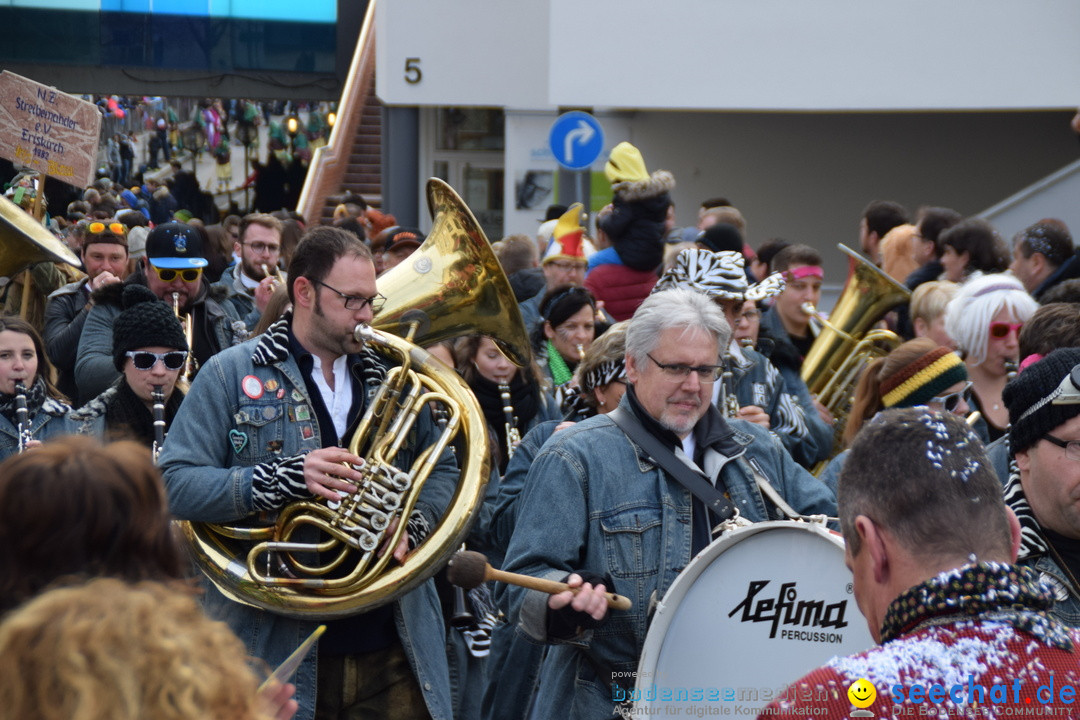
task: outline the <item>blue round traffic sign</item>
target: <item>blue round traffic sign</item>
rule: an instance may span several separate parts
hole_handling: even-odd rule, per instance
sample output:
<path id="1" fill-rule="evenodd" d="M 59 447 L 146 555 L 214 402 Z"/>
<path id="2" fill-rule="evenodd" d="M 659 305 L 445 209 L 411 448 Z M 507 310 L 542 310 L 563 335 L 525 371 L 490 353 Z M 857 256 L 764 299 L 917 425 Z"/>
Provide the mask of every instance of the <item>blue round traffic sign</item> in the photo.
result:
<path id="1" fill-rule="evenodd" d="M 590 167 L 599 157 L 603 149 L 604 137 L 602 127 L 595 117 L 582 111 L 572 111 L 560 115 L 553 124 L 549 134 L 549 146 L 553 155 L 558 163 L 567 169 L 578 170 Z"/>

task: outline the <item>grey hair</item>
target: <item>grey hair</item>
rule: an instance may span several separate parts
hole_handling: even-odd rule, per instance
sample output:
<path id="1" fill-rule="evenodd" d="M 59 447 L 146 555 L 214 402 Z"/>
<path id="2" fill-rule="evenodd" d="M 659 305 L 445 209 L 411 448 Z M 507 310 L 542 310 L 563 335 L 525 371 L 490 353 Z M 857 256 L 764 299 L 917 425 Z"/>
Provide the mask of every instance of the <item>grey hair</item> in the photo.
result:
<path id="1" fill-rule="evenodd" d="M 702 330 L 715 337 L 721 351 L 729 345 L 732 331 L 719 306 L 703 294 L 687 289 L 671 289 L 649 295 L 635 312 L 629 324 L 626 335 L 626 354 L 639 366 L 646 365 L 648 353 L 656 349 L 663 331 L 674 328 Z"/>
<path id="2" fill-rule="evenodd" d="M 945 330 L 966 358 L 977 365 L 986 360 L 990 324 L 994 316 L 1003 309 L 1007 309 L 1018 322 L 1025 323 L 1039 307 L 1037 302 L 1028 294 L 1019 280 L 1009 274 L 987 274 L 966 281 L 948 304 L 945 313 Z"/>

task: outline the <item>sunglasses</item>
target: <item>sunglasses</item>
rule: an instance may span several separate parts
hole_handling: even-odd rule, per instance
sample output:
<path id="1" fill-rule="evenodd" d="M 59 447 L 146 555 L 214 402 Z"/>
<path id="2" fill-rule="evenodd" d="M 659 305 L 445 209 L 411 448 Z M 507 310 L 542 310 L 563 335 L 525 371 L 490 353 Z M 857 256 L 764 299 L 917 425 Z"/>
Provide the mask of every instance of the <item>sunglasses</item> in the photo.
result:
<path id="1" fill-rule="evenodd" d="M 87 227 L 87 231 L 92 234 L 102 234 L 106 232 L 123 237 L 126 235 L 127 229 L 122 223 L 114 222 L 107 224 L 99 221 L 90 223 Z"/>
<path id="2" fill-rule="evenodd" d="M 171 351 L 163 353 L 158 353 L 146 351 L 127 351 L 126 356 L 132 359 L 133 364 L 136 369 L 143 371 L 151 370 L 160 360 L 168 370 L 180 370 L 183 366 L 187 358 L 188 353 L 183 351 Z"/>
<path id="3" fill-rule="evenodd" d="M 202 268 L 190 268 L 181 270 L 177 270 L 157 267 L 150 262 L 160 280 L 164 282 L 171 282 L 179 275 L 184 282 L 194 282 L 200 278 L 203 270 Z"/>
<path id="4" fill-rule="evenodd" d="M 1018 334 L 1023 326 L 1023 323 L 1015 323 L 995 322 L 990 324 L 989 330 L 990 337 L 997 339 L 1002 339 L 1007 337 L 1011 331 Z"/>
<path id="5" fill-rule="evenodd" d="M 944 410 L 951 413 L 954 412 L 962 399 L 970 408 L 971 404 L 971 390 L 973 383 L 969 380 L 961 390 L 932 398 L 927 403 L 940 403 Z"/>

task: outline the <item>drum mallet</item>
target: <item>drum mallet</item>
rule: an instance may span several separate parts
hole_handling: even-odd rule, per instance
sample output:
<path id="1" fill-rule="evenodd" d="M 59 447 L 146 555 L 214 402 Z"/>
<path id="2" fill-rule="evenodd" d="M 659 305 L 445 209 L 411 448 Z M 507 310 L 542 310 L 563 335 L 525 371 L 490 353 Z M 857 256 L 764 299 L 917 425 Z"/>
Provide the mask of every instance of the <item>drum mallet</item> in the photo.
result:
<path id="1" fill-rule="evenodd" d="M 566 583 L 493 569 L 483 554 L 472 551 L 459 551 L 451 558 L 447 570 L 447 578 L 450 583 L 468 590 L 476 587 L 486 581 L 491 580 L 519 586 L 550 594 L 555 594 L 570 590 L 575 593 L 578 588 L 570 588 Z M 626 597 L 612 593 L 606 593 L 609 608 L 620 610 L 631 610 L 632 602 Z"/>

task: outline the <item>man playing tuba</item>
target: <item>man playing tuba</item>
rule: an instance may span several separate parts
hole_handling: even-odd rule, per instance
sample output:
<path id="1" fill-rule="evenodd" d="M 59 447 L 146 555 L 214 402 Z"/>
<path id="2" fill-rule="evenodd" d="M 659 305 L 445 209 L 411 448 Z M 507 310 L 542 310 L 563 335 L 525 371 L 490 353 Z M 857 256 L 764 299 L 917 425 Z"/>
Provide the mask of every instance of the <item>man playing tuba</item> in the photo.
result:
<path id="1" fill-rule="evenodd" d="M 220 523 L 271 519 L 284 508 L 305 500 L 346 501 L 364 478 L 361 468 L 375 466 L 343 448 L 392 368 L 389 361 L 359 340 L 353 329 L 368 324 L 385 299 L 377 292 L 372 254 L 360 239 L 336 227 L 315 227 L 301 239 L 289 268 L 288 291 L 293 309 L 261 336 L 216 355 L 203 367 L 173 423 L 161 459 L 171 510 L 180 519 Z M 433 583 L 429 580 L 395 601 L 359 614 L 330 621 L 317 649 L 305 658 L 295 677 L 300 718 L 313 718 L 317 699 L 320 710 L 342 717 L 351 712 L 386 718 L 450 718 L 452 714 L 443 627 Z M 254 654 L 274 668 L 323 620 L 316 609 L 301 619 L 284 607 L 281 614 L 241 604 L 210 587 L 205 602 L 211 615 L 226 620 Z M 407 530 L 396 543 L 386 540 L 399 524 L 396 518 L 371 554 L 398 563 L 434 528 L 453 493 L 458 473 L 451 453 L 441 452 L 411 512 L 406 515 Z M 393 465 L 407 472 L 417 452 L 431 445 L 437 432 L 429 412 L 425 410 L 405 437 Z M 311 553 L 302 560 L 308 564 L 333 553 Z"/>

